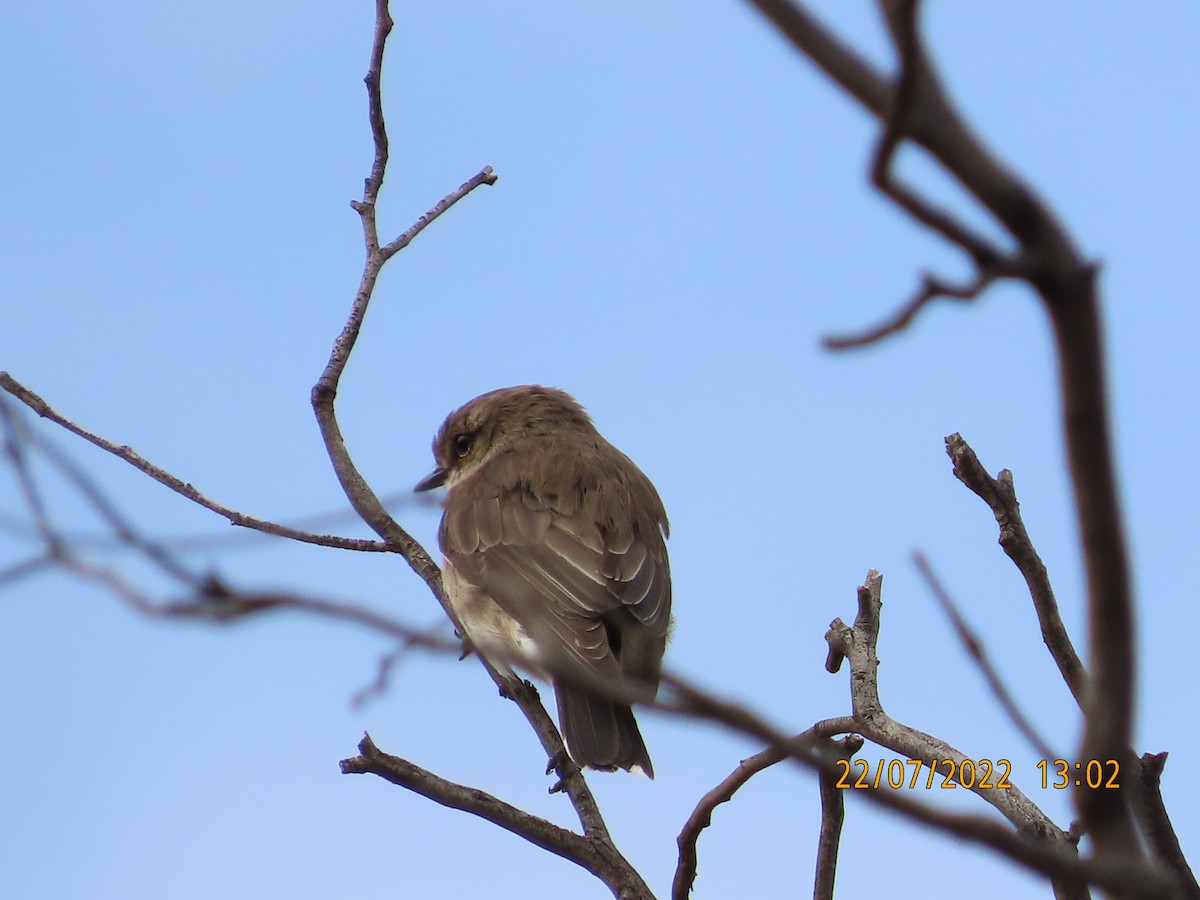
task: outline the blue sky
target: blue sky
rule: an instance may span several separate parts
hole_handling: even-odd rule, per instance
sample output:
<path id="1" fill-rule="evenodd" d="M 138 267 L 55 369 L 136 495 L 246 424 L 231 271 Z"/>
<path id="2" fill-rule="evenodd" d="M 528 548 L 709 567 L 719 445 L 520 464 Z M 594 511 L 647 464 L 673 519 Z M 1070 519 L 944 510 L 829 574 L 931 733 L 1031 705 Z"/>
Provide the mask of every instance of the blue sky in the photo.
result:
<path id="1" fill-rule="evenodd" d="M 392 236 L 486 163 L 500 176 L 440 219 L 387 268 L 339 395 L 339 418 L 357 465 L 381 494 L 401 494 L 430 469 L 429 439 L 448 410 L 494 386 L 535 382 L 567 388 L 657 484 L 671 518 L 677 630 L 668 665 L 796 730 L 849 710 L 846 677 L 823 672 L 825 628 L 853 615 L 855 590 L 870 566 L 885 573 L 880 692 L 889 713 L 978 757 L 1012 759 L 1017 780 L 1065 828 L 1069 799 L 1037 786 L 1036 755 L 1004 719 L 910 562 L 916 548 L 928 555 L 1043 736 L 1070 758 L 1080 720 L 1042 645 L 1022 581 L 998 548 L 990 512 L 952 477 L 941 440 L 959 430 L 992 472 L 1007 466 L 1077 642 L 1083 648 L 1081 581 L 1046 321 L 1027 292 L 1002 285 L 973 307 L 937 306 L 888 344 L 845 356 L 822 352 L 819 336 L 872 323 L 912 292 L 921 268 L 961 277 L 964 261 L 865 186 L 874 125 L 741 3 L 700 0 L 689 4 L 396 3 L 384 88 L 394 156 L 379 210 L 382 232 Z M 363 88 L 373 5 L 216 1 L 202 6 L 74 3 L 13 7 L 0 39 L 6 133 L 0 187 L 0 364 L 63 412 L 244 512 L 286 522 L 345 509 L 307 401 L 354 294 L 363 254 L 353 211 L 371 157 Z M 144 621 L 93 588 L 54 574 L 5 590 L 0 614 L 0 895 L 27 898 L 339 897 L 369 891 L 416 897 L 608 897 L 585 873 L 494 828 L 372 779 L 337 773 L 365 729 L 385 749 L 567 825 L 566 801 L 548 795 L 537 743 L 474 662 L 410 656 L 381 700 L 351 708 L 389 643 L 358 630 L 287 615 L 225 629 Z M 1198 536 L 1190 448 L 1197 445 L 1193 246 L 1197 211 L 1197 8 L 1175 0 L 1153 5 L 928 3 L 926 32 L 955 97 L 983 135 L 1054 204 L 1088 254 L 1101 260 L 1117 438 L 1140 605 L 1139 751 L 1171 750 L 1164 790 L 1185 850 L 1200 845 L 1195 718 L 1179 706 L 1194 645 L 1188 571 Z M 188 557 L 242 587 L 300 590 L 373 606 L 423 626 L 438 622 L 438 607 L 400 560 L 295 546 L 240 532 L 103 455 L 43 426 L 156 538 L 228 537 Z M 616 839 L 661 897 L 668 893 L 677 832 L 699 797 L 757 747 L 743 739 L 642 712 L 658 778 L 592 777 Z M 818 824 L 816 788 L 808 774 L 781 768 L 756 778 L 703 836 L 696 898 L 808 893 Z M 1037 879 L 848 798 L 839 895 L 872 896 L 919 876 L 927 896 L 1046 896 Z M 881 66 L 891 59 L 870 3 L 813 4 Z M 917 152 L 904 151 L 901 171 L 966 216 L 978 214 Z M 395 515 L 432 549 L 438 511 L 403 503 Z M 62 521 L 87 532 L 97 526 L 61 488 L 50 492 Z M 1 534 L 0 566 L 28 553 L 27 541 Z M 14 483 L 0 478 L 0 511 L 20 509 Z M 976 799 L 940 791 L 933 799 L 982 811 Z M 366 535 L 348 513 L 335 529 Z"/>

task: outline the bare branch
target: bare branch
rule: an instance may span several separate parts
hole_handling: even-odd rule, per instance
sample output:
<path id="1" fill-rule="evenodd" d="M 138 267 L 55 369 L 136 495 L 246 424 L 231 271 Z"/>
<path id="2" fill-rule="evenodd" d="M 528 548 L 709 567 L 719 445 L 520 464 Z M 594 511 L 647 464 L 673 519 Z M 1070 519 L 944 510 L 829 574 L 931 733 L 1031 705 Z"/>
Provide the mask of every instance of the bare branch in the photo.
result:
<path id="1" fill-rule="evenodd" d="M 938 579 L 923 554 L 915 553 L 913 559 L 929 588 L 950 620 L 955 631 L 971 658 L 981 670 L 990 689 L 1013 724 L 1030 743 L 1041 759 L 1050 760 L 1061 756 L 1052 750 L 1021 711 L 993 665 L 979 636 L 972 630 L 951 596 Z"/>
<path id="2" fill-rule="evenodd" d="M 876 343 L 907 328 L 920 312 L 935 299 L 948 299 L 963 302 L 975 301 L 993 282 L 1002 277 L 1008 277 L 1006 267 L 995 265 L 979 270 L 970 283 L 955 285 L 929 273 L 923 273 L 921 286 L 911 299 L 887 319 L 857 334 L 829 335 L 822 339 L 822 344 L 827 350 L 836 351 L 860 348 Z"/>
<path id="3" fill-rule="evenodd" d="M 375 678 L 367 685 L 354 694 L 351 700 L 351 706 L 357 709 L 364 706 L 371 700 L 384 695 L 388 687 L 393 669 L 407 653 L 408 648 L 402 645 L 390 651 L 379 659 Z"/>
<path id="4" fill-rule="evenodd" d="M 264 611 L 288 609 L 351 621 L 405 642 L 444 652 L 458 648 L 457 642 L 435 640 L 427 633 L 420 633 L 371 612 L 316 599 L 269 593 L 235 593 L 213 578 L 206 579 L 195 600 L 166 603 L 153 602 L 116 572 L 84 562 L 65 552 L 55 561 L 84 578 L 94 581 L 142 613 L 159 617 L 229 621 Z M 1028 845 L 995 823 L 973 817 L 951 817 L 891 792 L 871 791 L 868 798 L 908 813 L 915 819 L 1000 849 L 1004 853 L 1041 871 L 1081 872 L 1102 882 L 1119 871 L 1128 876 L 1129 868 L 1110 871 L 1091 861 L 1077 871 L 1070 860 Z M 664 679 L 677 698 L 676 704 L 656 703 L 659 707 L 713 719 L 764 739 L 773 747 L 760 760 L 791 756 L 811 767 L 829 771 L 816 747 L 778 733 L 743 707 L 717 700 L 677 679 Z M 585 834 L 609 860 L 622 879 L 633 878 L 610 841 L 585 783 L 564 752 L 553 753 L 548 749 L 585 825 Z M 859 590 L 859 632 L 878 632 L 878 582 Z M 558 737 L 531 685 L 521 682 L 504 684 L 524 710 L 534 710 L 547 721 L 539 736 Z M 817 724 L 821 733 L 863 729 L 857 719 L 840 719 Z M 126 522 L 109 522 L 119 532 L 131 536 L 136 546 L 144 544 Z M 863 665 L 861 659 L 851 651 L 852 668 Z M 1151 894 L 1155 881 L 1143 882 Z M 844 656 L 847 648 L 835 641 L 830 647 L 840 646 Z M 31 488 L 36 494 L 36 484 L 30 480 Z"/>
<path id="5" fill-rule="evenodd" d="M 375 34 L 366 81 L 375 152 L 370 175 L 365 182 L 363 200 L 352 204 L 362 221 L 366 254 L 363 272 L 345 325 L 334 342 L 327 365 L 311 391 L 312 406 L 335 474 L 355 511 L 385 541 L 396 548 L 432 592 L 461 635 L 465 633 L 446 598 L 439 568 L 421 545 L 393 520 L 353 463 L 336 419 L 335 402 L 341 376 L 355 345 L 380 272 L 384 264 L 438 216 L 480 184 L 492 184 L 497 180 L 488 166 L 443 199 L 394 242 L 380 248 L 374 208 L 387 170 L 388 140 L 382 110 L 381 74 L 387 37 L 392 26 L 387 0 L 377 0 Z M 533 686 L 498 671 L 487 659 L 479 659 L 504 695 L 515 701 L 532 726 L 559 777 L 559 785 L 568 795 L 587 837 L 604 845 L 627 873 L 626 882 L 637 876 L 615 849 L 597 805 L 578 767 L 570 760 L 557 729 L 546 712 Z M 605 874 L 597 872 L 611 887 L 613 883 Z"/>
<path id="6" fill-rule="evenodd" d="M 0 588 L 51 568 L 56 564 L 56 560 L 48 554 L 43 554 L 20 561 L 12 565 L 0 570 Z"/>
<path id="7" fill-rule="evenodd" d="M 916 24 L 919 0 L 892 0 L 883 4 L 889 10 L 888 20 L 900 66 L 895 88 L 890 97 L 882 131 L 873 154 L 870 177 L 873 185 L 918 221 L 960 247 L 970 256 L 976 269 L 975 277 L 968 283 L 956 285 L 929 273 L 923 274 L 921 287 L 909 301 L 888 319 L 857 335 L 829 336 L 822 341 L 827 350 L 843 350 L 870 345 L 906 328 L 926 305 L 936 299 L 951 299 L 963 302 L 975 301 L 998 278 L 1022 276 L 1027 266 L 1019 257 L 1006 257 L 1003 250 L 946 210 L 935 205 L 896 177 L 892 170 L 893 161 L 917 106 L 920 90 L 941 92 L 933 66 L 923 46 Z"/>
<path id="8" fill-rule="evenodd" d="M 690 815 L 677 838 L 679 856 L 671 893 L 673 900 L 686 900 L 692 889 L 697 872 L 698 857 L 697 844 L 701 832 L 711 825 L 712 815 L 717 806 L 733 799 L 734 794 L 756 774 L 789 758 L 790 754 L 781 746 L 775 745 L 739 762 L 738 766 L 719 784 L 705 794 Z M 811 744 L 816 748 L 815 740 L 846 732 L 852 729 L 854 722 L 846 717 L 819 722 L 791 740 L 796 744 Z"/>
<path id="9" fill-rule="evenodd" d="M 366 734 L 358 746 L 360 756 L 340 761 L 343 774 L 375 774 L 399 786 L 420 794 L 446 807 L 471 813 L 520 837 L 539 847 L 577 864 L 603 880 L 618 898 L 651 897 L 651 892 L 639 875 L 605 842 L 582 836 L 519 809 L 485 792 L 446 780 L 410 762 L 381 752 Z"/>
<path id="10" fill-rule="evenodd" d="M 998 479 L 993 479 L 979 461 L 974 451 L 960 434 L 954 433 L 945 439 L 947 452 L 953 463 L 953 475 L 990 506 L 1000 529 L 999 544 L 1021 573 L 1027 584 L 1039 622 L 1042 637 L 1064 680 L 1079 705 L 1083 706 L 1087 675 L 1063 623 L 1046 568 L 1035 548 L 1023 522 L 1017 500 L 1011 470 L 1001 470 Z"/>
<path id="11" fill-rule="evenodd" d="M 876 650 L 880 624 L 882 576 L 872 570 L 858 592 L 858 610 L 853 628 L 837 619 L 833 622 L 826 636 L 829 647 L 827 670 L 836 671 L 843 659 L 849 660 L 852 708 L 857 732 L 908 759 L 918 759 L 932 770 L 949 763 L 951 772 L 963 773 L 963 762 L 970 760 L 978 772 L 979 766 L 963 753 L 939 738 L 898 723 L 885 713 L 878 694 L 877 671 L 879 663 Z M 1018 830 L 1066 857 L 1073 857 L 1077 852 L 1074 842 L 1016 787 L 982 787 L 980 782 L 974 782 L 967 787 L 1002 813 Z M 1041 869 L 1054 878 L 1056 896 L 1063 900 L 1087 895 L 1077 875 L 1062 869 Z"/>
<path id="12" fill-rule="evenodd" d="M 210 500 L 190 484 L 160 468 L 142 457 L 126 445 L 118 445 L 87 430 L 60 414 L 38 395 L 21 384 L 5 372 L 0 372 L 0 387 L 28 407 L 38 415 L 51 421 L 86 441 L 128 463 L 161 484 L 199 505 L 227 519 L 233 524 L 265 533 L 326 547 L 369 552 L 395 552 L 396 548 L 378 542 L 313 534 L 250 516 Z"/>
<path id="13" fill-rule="evenodd" d="M 291 611 L 354 624 L 399 641 L 404 648 L 417 648 L 445 654 L 458 654 L 461 644 L 457 641 L 426 630 L 416 629 L 366 608 L 346 603 L 282 592 L 232 590 L 210 575 L 197 590 L 193 599 L 165 601 L 154 600 L 115 569 L 86 561 L 62 547 L 52 563 L 103 588 L 139 614 L 150 618 L 225 623 L 237 621 L 267 612 Z"/>
<path id="14" fill-rule="evenodd" d="M 813 894 L 814 900 L 833 900 L 841 832 L 844 819 L 844 794 L 838 783 L 839 779 L 835 774 L 824 770 L 819 777 L 822 816 L 815 867 L 814 888 Z M 863 741 L 860 735 L 850 734 L 837 741 L 827 741 L 827 752 L 833 758 L 848 759 L 861 748 Z"/>
<path id="15" fill-rule="evenodd" d="M 381 248 L 381 255 L 385 261 L 399 251 L 405 248 L 415 237 L 444 212 L 470 192 L 481 185 L 492 185 L 498 180 L 490 166 L 485 166 L 482 170 L 445 197 L 423 215 L 408 229 L 393 241 Z"/>
<path id="16" fill-rule="evenodd" d="M 368 113 L 375 153 L 369 176 L 365 181 L 363 204 L 367 207 L 367 211 L 358 210 L 364 217 L 364 226 L 369 215 L 371 228 L 367 230 L 368 252 L 379 247 L 374 225 L 374 208 L 385 177 L 389 151 L 389 141 L 383 111 L 381 84 L 383 60 L 387 39 L 394 24 L 389 11 L 388 0 L 375 0 L 375 27 L 367 74 L 364 79 L 368 94 Z"/>
<path id="17" fill-rule="evenodd" d="M 261 591 L 233 591 L 214 581 L 208 593 L 200 598 L 143 606 L 139 611 L 162 618 L 232 621 L 268 612 L 292 611 L 355 624 L 399 641 L 404 648 L 419 648 L 449 655 L 457 655 L 462 647 L 458 639 L 440 635 L 428 629 L 418 629 L 360 606 L 292 593 Z"/>
<path id="18" fill-rule="evenodd" d="M 919 0 L 884 0 L 880 3 L 887 11 L 887 18 L 899 61 L 899 71 L 881 136 L 874 153 L 871 168 L 871 183 L 916 220 L 962 248 L 969 254 L 977 267 L 983 270 L 999 262 L 1002 250 L 947 211 L 922 197 L 892 174 L 891 165 L 896 151 L 906 132 L 921 90 L 934 88 L 936 76 L 920 39 L 916 24 Z"/>
<path id="19" fill-rule="evenodd" d="M 926 78 L 907 117 L 905 136 L 921 145 L 1022 244 L 1044 244 L 1075 250 L 1060 223 L 1032 189 L 1013 171 L 994 156 L 947 98 L 940 82 Z M 881 122 L 896 108 L 894 83 L 854 48 L 828 28 L 804 4 L 793 0 L 749 0 L 780 32 L 798 50 Z"/>
<path id="20" fill-rule="evenodd" d="M 1174 897 L 1174 884 L 1160 872 L 1142 862 L 1099 856 L 1082 861 L 1071 840 L 1022 795 L 1021 803 L 1032 807 L 1032 818 L 1047 821 L 1046 831 L 1038 828 L 1016 829 L 991 817 L 950 812 L 916 800 L 902 792 L 882 789 L 854 791 L 856 795 L 904 815 L 910 820 L 958 838 L 990 848 L 1002 856 L 1061 882 L 1091 882 L 1107 889 L 1131 890 L 1134 896 L 1160 898 Z M 784 751 L 790 759 L 810 770 L 824 770 L 824 761 L 817 757 L 810 742 L 795 739 L 743 705 L 716 697 L 671 674 L 664 674 L 663 684 L 677 699 L 659 700 L 647 705 L 674 714 L 718 722 Z M 926 747 L 945 748 L 947 752 L 958 753 L 936 738 L 908 729 Z M 863 734 L 862 723 L 856 718 L 846 719 L 847 728 Z M 1060 892 L 1060 898 L 1086 896 L 1086 892 Z M 908 756 L 906 749 L 899 749 L 899 754 Z M 881 745 L 891 747 L 888 741 L 879 741 Z"/>
<path id="21" fill-rule="evenodd" d="M 948 812 L 889 789 L 855 791 L 859 795 L 945 833 L 992 848 L 1000 854 L 1054 880 L 1059 899 L 1087 897 L 1085 882 L 1111 888 L 1134 886 L 1135 896 L 1170 897 L 1174 887 L 1160 872 L 1138 861 L 1101 856 L 1081 861 L 1073 837 L 1062 831 L 1015 786 L 982 788 L 976 783 L 971 789 L 1007 817 L 1011 825 L 986 817 Z M 828 635 L 831 662 L 850 659 L 854 717 L 827 720 L 817 725 L 823 733 L 858 733 L 907 758 L 921 760 L 928 768 L 941 761 L 953 761 L 957 772 L 969 757 L 940 739 L 895 722 L 883 712 L 874 678 L 879 617 L 881 578 L 873 571 L 859 591 L 859 613 L 852 628 L 835 619 Z M 567 669 L 556 674 L 574 679 L 599 693 L 677 715 L 715 722 L 763 741 L 769 749 L 755 758 L 754 767 L 770 765 L 780 754 L 816 772 L 834 771 L 807 733 L 791 737 L 744 705 L 718 697 L 667 671 L 662 674 L 663 695 L 650 700 L 627 686 Z M 681 868 L 677 869 L 676 887 L 684 892 L 691 877 L 685 846 L 681 846 Z M 683 834 L 686 841 L 702 830 L 705 811 L 703 802 Z M 726 786 L 739 786 L 744 774 L 735 772 Z M 554 760 L 561 774 L 569 759 L 563 754 Z M 720 802 L 721 787 L 710 795 L 712 806 Z M 527 681 L 508 685 L 533 691 Z"/>
<path id="22" fill-rule="evenodd" d="M 50 522 L 45 503 L 33 477 L 26 453 L 28 433 L 15 411 L 5 402 L 0 402 L 0 422 L 3 426 L 5 437 L 4 450 L 14 470 L 25 502 L 37 533 L 47 547 L 47 551 L 52 557 L 57 550 L 56 532 Z M 0 386 L 4 385 L 6 373 L 0 372 Z"/>
<path id="23" fill-rule="evenodd" d="M 1098 297 L 1090 268 L 1071 277 L 1064 273 L 1062 285 L 1046 284 L 1040 288 L 1051 310 L 1059 353 L 1067 447 L 1088 584 L 1088 634 L 1090 685 L 1085 697 L 1085 729 L 1079 759 L 1116 759 L 1131 745 L 1135 698 L 1135 664 L 1136 632 L 1130 567 L 1112 449 Z M 1137 854 L 1139 849 L 1123 791 L 1080 790 L 1077 801 L 1098 849 L 1117 854 Z"/>
<path id="24" fill-rule="evenodd" d="M 0 397 L 0 420 L 5 432 L 5 449 L 27 499 L 44 552 L 0 572 L 0 583 L 12 581 L 45 568 L 59 567 L 104 588 L 143 616 L 166 619 L 186 619 L 229 622 L 269 611 L 288 610 L 354 623 L 398 640 L 404 648 L 419 647 L 440 652 L 459 652 L 460 643 L 427 630 L 422 632 L 360 606 L 287 593 L 234 591 L 216 576 L 190 570 L 160 545 L 145 538 L 100 489 L 70 458 L 26 429 L 7 401 Z M 56 530 L 26 455 L 32 447 L 52 466 L 63 474 L 104 520 L 113 533 L 115 543 L 135 552 L 189 592 L 190 600 L 155 601 L 116 570 L 84 560 L 69 541 Z"/>
<path id="25" fill-rule="evenodd" d="M 928 66 L 914 76 L 920 79 L 904 121 L 905 134 L 923 147 L 1020 243 L 1030 285 L 1039 293 L 1053 323 L 1059 362 L 1067 452 L 1087 577 L 1091 686 L 1085 701 L 1085 728 L 1079 759 L 1119 758 L 1130 742 L 1135 700 L 1135 621 L 1130 566 L 1114 466 L 1096 271 L 1052 211 L 1013 171 L 998 160 L 965 122 Z M 794 0 L 751 0 L 790 41 L 883 122 L 898 106 L 895 87 Z M 1075 796 L 1098 849 L 1114 855 L 1142 855 L 1124 792 L 1084 789 Z M 911 23 L 912 0 L 881 0 L 880 6 L 898 46 L 918 46 L 904 36 Z"/>
<path id="26" fill-rule="evenodd" d="M 1187 861 L 1165 807 L 1161 793 L 1161 777 L 1168 755 L 1165 751 L 1157 754 L 1146 753 L 1140 759 L 1136 769 L 1141 790 L 1135 794 L 1136 811 L 1148 842 L 1157 858 L 1177 876 L 1180 887 L 1180 895 L 1188 900 L 1200 900 L 1200 886 Z"/>
<path id="27" fill-rule="evenodd" d="M 363 200 L 352 204 L 361 217 L 367 246 L 367 257 L 350 315 L 335 342 L 327 366 L 311 391 L 311 400 L 327 451 L 341 485 L 356 512 L 393 549 L 400 553 L 428 586 L 451 617 L 441 584 L 440 571 L 423 547 L 395 522 L 353 464 L 337 423 L 334 406 L 339 381 L 355 345 L 380 272 L 385 262 L 443 212 L 480 184 L 491 184 L 496 180 L 489 166 L 449 194 L 399 238 L 383 250 L 379 249 L 375 223 L 374 202 L 383 178 L 387 157 L 386 133 L 383 129 L 382 112 L 378 110 L 380 65 L 386 36 L 392 27 L 385 0 L 379 0 L 375 45 L 367 81 L 371 105 L 371 121 L 376 144 L 376 155 Z"/>
<path id="28" fill-rule="evenodd" d="M 69 480 L 97 514 L 107 523 L 118 543 L 137 552 L 171 578 L 199 588 L 205 580 L 186 568 L 160 545 L 142 536 L 87 474 L 71 459 L 50 442 L 42 440 L 31 432 L 24 434 L 24 442 L 35 449 L 53 466 Z M 53 544 L 61 550 L 68 544 L 65 537 L 56 531 Z"/>
<path id="29" fill-rule="evenodd" d="M 853 627 L 848 626 L 840 619 L 835 619 L 826 635 L 831 657 L 838 666 L 841 659 L 849 660 L 851 671 L 851 700 L 856 731 L 865 737 L 910 759 L 919 759 L 931 768 L 944 759 L 954 760 L 956 772 L 960 763 L 971 758 L 940 739 L 899 723 L 886 714 L 879 697 L 877 676 L 878 660 L 876 648 L 880 622 L 882 576 L 872 571 L 858 592 L 859 608 Z M 1054 834 L 1065 846 L 1065 835 L 1038 807 L 1016 788 L 1004 790 L 982 788 L 977 784 L 968 788 L 997 809 L 1018 829 L 1037 834 Z"/>

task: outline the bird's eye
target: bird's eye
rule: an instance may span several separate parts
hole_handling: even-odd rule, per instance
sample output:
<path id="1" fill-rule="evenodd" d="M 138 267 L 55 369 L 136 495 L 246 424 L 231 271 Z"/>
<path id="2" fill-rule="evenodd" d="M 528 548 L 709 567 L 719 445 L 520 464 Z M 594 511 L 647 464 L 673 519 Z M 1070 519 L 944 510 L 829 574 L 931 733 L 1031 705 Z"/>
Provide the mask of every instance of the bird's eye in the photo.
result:
<path id="1" fill-rule="evenodd" d="M 458 458 L 462 458 L 470 452 L 473 442 L 473 435 L 467 434 L 461 434 L 455 437 L 453 444 L 454 452 Z"/>

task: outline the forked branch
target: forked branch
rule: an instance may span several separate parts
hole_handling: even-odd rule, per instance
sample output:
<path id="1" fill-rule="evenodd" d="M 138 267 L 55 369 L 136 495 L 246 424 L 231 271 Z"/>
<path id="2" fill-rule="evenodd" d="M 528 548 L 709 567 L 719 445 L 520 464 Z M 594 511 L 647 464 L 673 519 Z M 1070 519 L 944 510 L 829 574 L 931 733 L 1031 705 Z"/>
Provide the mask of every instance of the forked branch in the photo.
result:
<path id="1" fill-rule="evenodd" d="M 363 520 L 403 557 L 427 585 L 461 635 L 465 633 L 445 595 L 440 570 L 423 547 L 393 519 L 357 469 L 344 442 L 335 413 L 335 401 L 341 376 L 355 346 L 382 267 L 432 222 L 477 187 L 497 181 L 490 167 L 486 167 L 445 197 L 395 240 L 381 247 L 377 229 L 376 204 L 387 171 L 388 140 L 383 108 L 381 80 L 387 39 L 393 25 L 386 0 L 377 0 L 374 38 L 366 79 L 370 123 L 375 152 L 362 199 L 351 204 L 360 216 L 364 235 L 365 259 L 362 275 L 345 325 L 334 342 L 327 365 L 311 391 L 312 406 L 333 468 L 349 501 Z M 585 838 L 612 866 L 592 871 L 616 893 L 633 897 L 650 895 L 638 875 L 615 849 L 593 795 L 577 766 L 568 757 L 560 735 L 532 687 L 496 669 L 487 659 L 480 660 L 501 691 L 518 705 L 538 737 L 559 778 L 558 786 L 568 795 L 581 824 Z M 631 884 L 641 884 L 641 891 L 626 895 Z M 572 833 L 562 829 L 561 839 L 569 844 Z"/>
<path id="2" fill-rule="evenodd" d="M 997 159 L 954 107 L 923 48 L 916 29 L 916 0 L 878 0 L 900 61 L 900 77 L 890 80 L 822 24 L 804 5 L 793 0 L 750 0 L 800 50 L 877 117 L 883 127 L 874 180 L 919 221 L 968 251 L 980 273 L 1004 258 L 972 231 L 897 186 L 886 171 L 901 134 L 923 147 L 1015 241 L 1019 249 L 1005 268 L 1016 271 L 1040 297 L 1053 325 L 1059 363 L 1063 423 L 1087 581 L 1091 687 L 1085 701 L 1085 728 L 1078 759 L 1117 759 L 1130 743 L 1135 697 L 1135 620 L 1129 558 L 1115 474 L 1096 271 L 1048 205 L 1010 168 Z M 1083 789 L 1076 793 L 1079 809 L 1098 850 L 1113 857 L 1142 857 L 1125 790 Z M 909 303 L 913 313 L 926 302 Z"/>

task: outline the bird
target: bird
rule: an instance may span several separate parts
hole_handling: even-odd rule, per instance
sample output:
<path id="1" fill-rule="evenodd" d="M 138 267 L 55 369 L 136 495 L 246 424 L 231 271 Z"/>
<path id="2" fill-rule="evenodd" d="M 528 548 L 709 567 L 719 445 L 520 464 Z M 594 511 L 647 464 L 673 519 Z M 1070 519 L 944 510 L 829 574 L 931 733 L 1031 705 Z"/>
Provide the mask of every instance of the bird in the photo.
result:
<path id="1" fill-rule="evenodd" d="M 600 434 L 583 406 L 561 389 L 524 384 L 486 392 L 449 414 L 432 440 L 436 469 L 413 489 L 447 488 L 438 535 L 447 598 L 465 632 L 466 643 L 498 668 L 512 672 L 512 664 L 553 685 L 560 727 L 568 753 L 577 765 L 601 771 L 629 770 L 654 778 L 653 766 L 628 699 L 654 697 L 660 682 L 663 656 L 673 627 L 671 582 L 666 542 L 670 529 L 663 503 L 647 475 Z"/>

